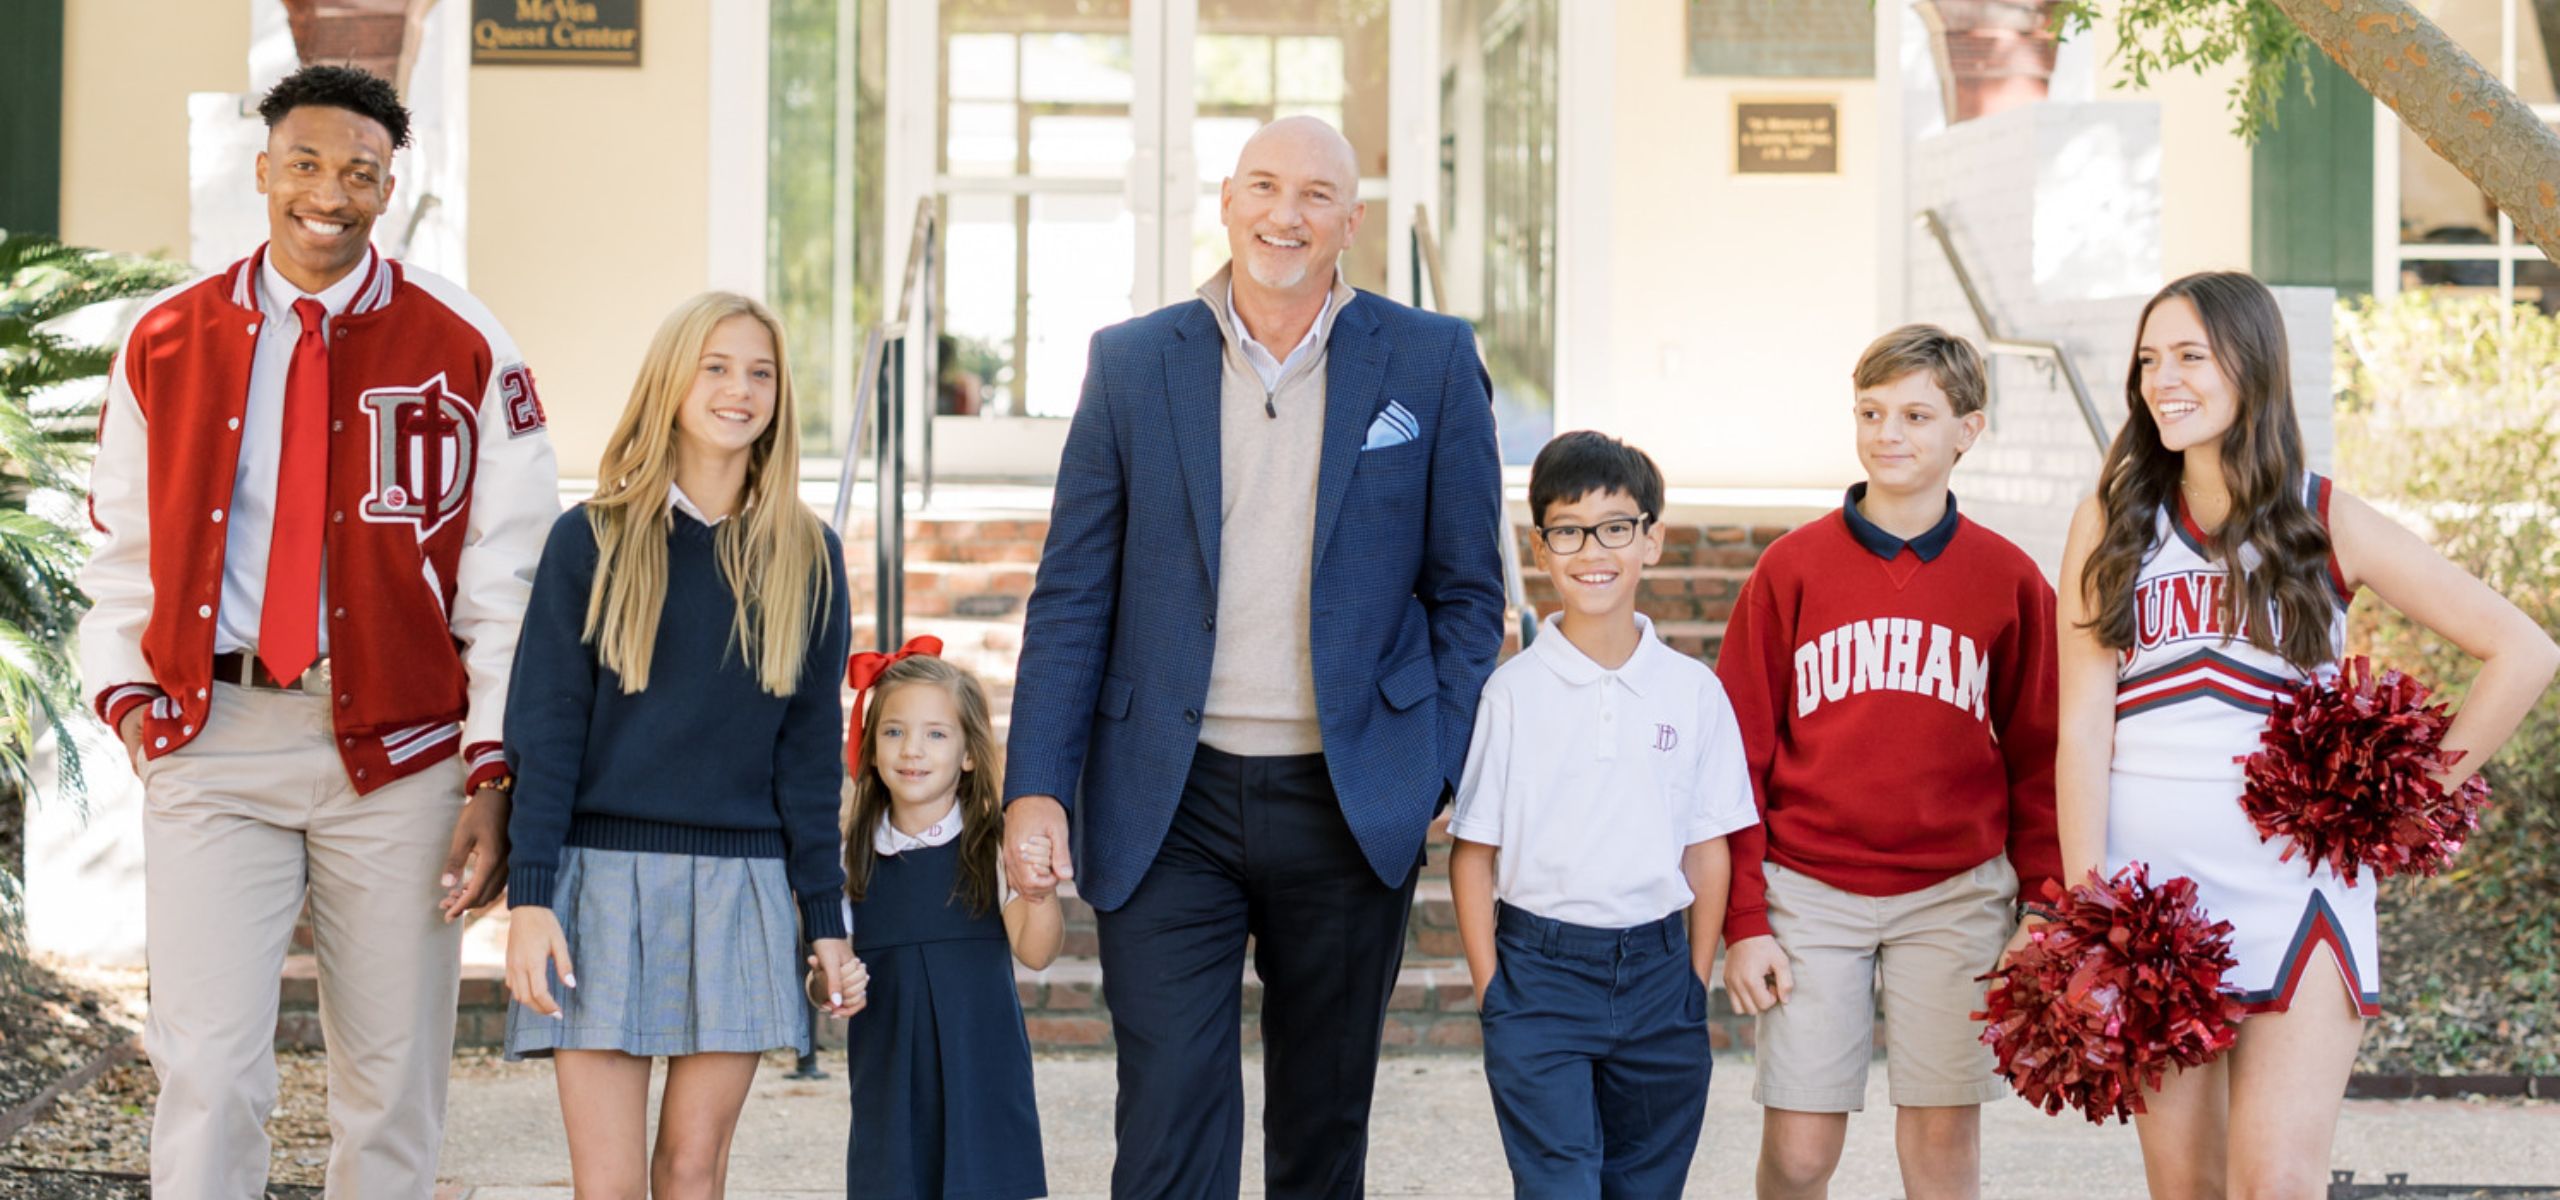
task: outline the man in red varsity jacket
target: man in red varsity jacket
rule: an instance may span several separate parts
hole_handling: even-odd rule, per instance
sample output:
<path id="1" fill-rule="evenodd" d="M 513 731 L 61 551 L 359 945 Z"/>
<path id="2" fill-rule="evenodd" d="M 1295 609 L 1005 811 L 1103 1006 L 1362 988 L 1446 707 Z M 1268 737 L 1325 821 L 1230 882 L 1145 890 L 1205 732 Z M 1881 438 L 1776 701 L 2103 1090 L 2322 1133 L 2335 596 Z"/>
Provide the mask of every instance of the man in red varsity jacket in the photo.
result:
<path id="1" fill-rule="evenodd" d="M 1903 1193 L 1917 1200 L 1979 1194 L 1979 1105 L 2006 1092 L 1971 1013 L 1983 1007 L 1983 976 L 2022 936 L 2013 905 L 2060 872 L 2053 785 L 2058 695 L 2054 592 L 2032 560 L 2008 541 L 1959 515 L 1948 476 L 1986 424 L 1983 360 L 1966 341 L 1929 325 L 1896 328 L 1870 346 L 1853 371 L 1857 450 L 1869 478 L 1850 489 L 1844 507 L 1773 542 L 1747 582 L 1726 631 L 1717 670 L 1736 715 L 1764 821 L 1733 836 L 1726 983 L 1736 1010 L 1758 1014 L 1756 1098 L 1765 1108 L 1757 1183 L 1760 1200 L 1821 1198 L 1843 1148 L 1848 1113 L 1864 1107 L 1877 991 L 1881 989 Z"/>
<path id="2" fill-rule="evenodd" d="M 316 942 L 334 1138 L 326 1176 L 331 1197 L 427 1197 L 433 1190 L 458 987 L 459 913 L 492 900 L 503 883 L 509 781 L 499 741 L 508 671 L 540 546 L 558 510 L 556 467 L 531 377 L 506 334 L 478 302 L 451 283 L 379 256 L 369 237 L 392 192 L 392 154 L 407 141 L 408 117 L 388 83 L 352 68 L 309 67 L 285 79 L 261 103 L 270 138 L 257 164 L 272 240 L 223 272 L 161 293 L 143 311 L 113 366 L 89 500 L 101 540 L 81 580 L 94 605 L 80 627 L 81 664 L 100 716 L 122 735 L 144 783 L 150 1055 L 162 1083 L 151 1142 L 155 1196 L 212 1199 L 264 1194 L 280 966 L 307 896 Z"/>

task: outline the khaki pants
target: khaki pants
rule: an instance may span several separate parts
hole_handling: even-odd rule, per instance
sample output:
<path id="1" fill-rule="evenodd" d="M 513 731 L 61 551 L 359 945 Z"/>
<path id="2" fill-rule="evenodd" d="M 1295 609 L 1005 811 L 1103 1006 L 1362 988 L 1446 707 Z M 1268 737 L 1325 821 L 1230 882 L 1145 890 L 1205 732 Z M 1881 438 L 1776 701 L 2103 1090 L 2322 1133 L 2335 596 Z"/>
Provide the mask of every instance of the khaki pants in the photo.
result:
<path id="1" fill-rule="evenodd" d="M 215 684 L 205 732 L 184 748 L 143 765 L 150 1005 L 144 1040 L 161 1084 L 152 1137 L 153 1194 L 161 1200 L 243 1200 L 264 1194 L 271 1145 L 263 1127 L 278 1092 L 274 1049 L 280 972 L 297 916 L 308 896 L 316 944 L 322 1029 L 328 1050 L 328 1111 L 332 1143 L 325 1181 L 332 1200 L 426 1199 L 434 1187 L 456 1011 L 460 926 L 441 923 L 437 882 L 463 800 L 459 757 L 359 797 L 335 751 L 326 697 Z"/>

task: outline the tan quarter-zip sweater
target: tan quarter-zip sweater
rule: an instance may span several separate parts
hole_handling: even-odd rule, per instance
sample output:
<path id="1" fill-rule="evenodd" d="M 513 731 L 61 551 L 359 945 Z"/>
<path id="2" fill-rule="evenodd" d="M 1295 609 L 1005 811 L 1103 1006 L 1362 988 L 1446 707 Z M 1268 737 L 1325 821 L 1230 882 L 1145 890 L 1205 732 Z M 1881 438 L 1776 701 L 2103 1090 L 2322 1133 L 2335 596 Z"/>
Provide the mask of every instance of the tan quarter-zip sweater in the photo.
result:
<path id="1" fill-rule="evenodd" d="M 1332 301 L 1314 329 L 1315 351 L 1289 367 L 1270 390 L 1244 354 L 1241 333 L 1230 320 L 1231 263 L 1199 289 L 1224 337 L 1221 403 L 1221 517 L 1215 643 L 1200 741 L 1228 753 L 1258 757 L 1321 752 L 1313 678 L 1310 633 L 1314 520 L 1326 401 L 1327 346 L 1333 322 L 1357 294 L 1337 276 Z M 1178 398 L 1177 403 L 1205 402 L 1206 398 Z M 1273 347 L 1285 360 L 1290 348 Z"/>

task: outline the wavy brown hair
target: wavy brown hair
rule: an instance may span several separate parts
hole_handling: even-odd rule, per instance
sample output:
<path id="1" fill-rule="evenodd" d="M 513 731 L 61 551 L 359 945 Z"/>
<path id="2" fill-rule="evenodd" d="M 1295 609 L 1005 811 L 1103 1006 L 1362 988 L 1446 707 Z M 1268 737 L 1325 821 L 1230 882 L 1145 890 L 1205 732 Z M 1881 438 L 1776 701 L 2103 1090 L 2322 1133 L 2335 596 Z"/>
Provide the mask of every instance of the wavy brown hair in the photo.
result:
<path id="1" fill-rule="evenodd" d="M 2214 365 L 2233 389 L 2238 412 L 2220 442 L 2220 463 L 2231 500 L 2230 514 L 2204 541 L 2208 556 L 2230 565 L 2231 586 L 2223 591 L 2219 616 L 2225 631 L 2240 628 L 2237 614 L 2275 614 L 2276 621 L 2247 620 L 2247 642 L 2306 670 L 2335 660 L 2330 634 L 2336 594 L 2325 572 L 2331 548 L 2328 532 L 2303 499 L 2304 453 L 2290 382 L 2288 344 L 2280 311 L 2271 292 L 2253 276 L 2233 271 L 2187 275 L 2163 288 L 2144 307 L 2126 385 L 2128 417 L 2107 452 L 2098 488 L 2105 530 L 2083 571 L 2084 599 L 2094 614 L 2088 624 L 2103 645 L 2130 650 L 2137 638 L 2136 578 L 2158 535 L 2156 514 L 2177 504 L 2185 459 L 2162 445 L 2159 427 L 2142 395 L 2141 333 L 2156 308 L 2173 297 L 2189 301 L 2206 330 Z M 2254 548 L 2255 565 L 2239 549 Z"/>
<path id="2" fill-rule="evenodd" d="M 1000 749 L 993 734 L 990 707 L 983 687 L 972 674 L 937 656 L 918 654 L 891 663 L 874 682 L 860 732 L 863 768 L 849 783 L 844 819 L 846 895 L 856 903 L 864 899 L 878 859 L 873 842 L 893 803 L 887 786 L 880 774 L 876 735 L 887 697 L 904 686 L 936 686 L 951 694 L 961 719 L 964 759 L 975 764 L 959 777 L 957 805 L 964 819 L 960 842 L 960 868 L 954 894 L 976 916 L 996 905 L 1001 875 L 1000 851 L 1003 833 Z"/>

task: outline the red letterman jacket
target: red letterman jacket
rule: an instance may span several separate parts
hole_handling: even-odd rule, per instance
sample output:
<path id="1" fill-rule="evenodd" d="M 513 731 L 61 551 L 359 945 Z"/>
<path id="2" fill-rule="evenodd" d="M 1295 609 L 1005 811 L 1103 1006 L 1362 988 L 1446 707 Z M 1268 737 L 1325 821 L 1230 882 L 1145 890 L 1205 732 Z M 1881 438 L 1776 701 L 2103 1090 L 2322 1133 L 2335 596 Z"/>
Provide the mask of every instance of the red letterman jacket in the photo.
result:
<path id="1" fill-rule="evenodd" d="M 363 793 L 465 752 L 468 789 L 505 771 L 500 736 L 508 674 L 537 559 L 559 508 L 556 465 L 531 377 L 510 339 L 477 299 L 445 280 L 369 252 L 365 281 L 329 330 L 329 515 L 324 550 L 331 706 L 340 757 L 354 789 Z M 154 758 L 184 747 L 206 724 L 225 552 L 224 531 L 243 435 L 241 424 L 258 330 L 263 247 L 219 274 L 162 292 L 143 311 L 114 363 L 91 482 L 90 517 L 102 537 L 80 579 L 93 604 L 80 626 L 80 656 L 98 713 L 113 728 L 132 707 L 144 704 L 143 751 Z"/>

